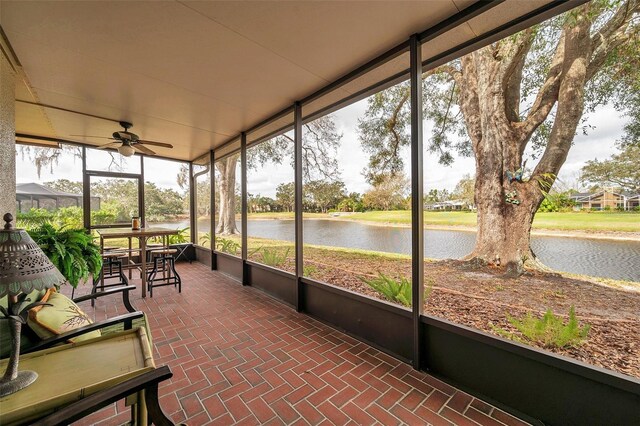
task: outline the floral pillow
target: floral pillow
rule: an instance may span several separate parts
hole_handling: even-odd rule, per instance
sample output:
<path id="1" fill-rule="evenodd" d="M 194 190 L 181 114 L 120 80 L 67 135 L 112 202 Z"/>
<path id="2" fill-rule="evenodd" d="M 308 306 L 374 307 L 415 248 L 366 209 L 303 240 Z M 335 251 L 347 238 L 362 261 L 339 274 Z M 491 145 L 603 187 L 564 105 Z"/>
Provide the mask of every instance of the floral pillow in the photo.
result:
<path id="1" fill-rule="evenodd" d="M 64 333 L 93 323 L 89 317 L 71 300 L 65 296 L 55 291 L 55 289 L 50 289 L 40 301 L 49 304 L 35 307 L 29 311 L 27 322 L 28 326 L 42 339 L 50 338 Z M 101 331 L 97 330 L 76 337 L 69 340 L 71 342 L 77 342 L 101 336 Z"/>

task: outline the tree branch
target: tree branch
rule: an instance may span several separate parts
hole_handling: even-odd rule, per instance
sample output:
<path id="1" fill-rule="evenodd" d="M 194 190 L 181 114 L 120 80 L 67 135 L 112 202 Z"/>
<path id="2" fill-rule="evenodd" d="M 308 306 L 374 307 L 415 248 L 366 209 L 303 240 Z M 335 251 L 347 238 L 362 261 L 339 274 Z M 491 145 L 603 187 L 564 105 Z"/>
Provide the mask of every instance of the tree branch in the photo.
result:
<path id="1" fill-rule="evenodd" d="M 447 74 L 458 83 L 462 77 L 462 72 L 458 69 L 452 65 L 446 64 L 424 72 L 422 76 L 423 80 L 432 75 L 438 74 L 442 73 Z"/>
<path id="2" fill-rule="evenodd" d="M 515 124 L 515 128 L 519 131 L 521 143 L 526 145 L 532 134 L 546 119 L 557 101 L 559 88 L 562 81 L 562 76 L 563 64 L 565 61 L 565 41 L 567 28 L 564 28 L 557 45 L 547 76 L 534 101 L 525 120 L 519 123 Z"/>
<path id="3" fill-rule="evenodd" d="M 480 104 L 478 96 L 478 85 L 476 67 L 472 53 L 461 57 L 461 74 L 459 86 L 465 89 L 460 91 L 460 99 L 459 106 L 465 120 L 465 125 L 469 136 L 473 144 L 477 146 L 482 141 L 482 126 L 480 116 Z"/>
<path id="4" fill-rule="evenodd" d="M 455 92 L 456 86 L 455 79 L 451 88 L 450 95 L 448 101 L 446 110 L 440 130 L 437 134 L 434 140 L 439 140 L 442 136 L 446 130 L 446 126 L 448 117 L 453 103 Z M 436 145 L 442 155 L 444 151 L 440 145 L 441 144 Z"/>
<path id="5" fill-rule="evenodd" d="M 570 24 L 563 30 L 564 48 L 564 59 L 562 66 L 560 83 L 557 98 L 558 106 L 556 116 L 550 136 L 544 152 L 532 175 L 532 182 L 544 180 L 552 184 L 561 166 L 565 161 L 575 135 L 575 132 L 584 111 L 584 92 L 591 41 L 589 34 L 591 24 L 588 7 L 578 15 L 575 21 Z"/>
<path id="6" fill-rule="evenodd" d="M 402 109 L 409 98 L 410 92 L 407 88 L 404 93 L 399 102 L 394 109 L 392 114 L 390 118 L 387 123 L 388 128 L 392 134 L 393 159 L 396 156 L 398 151 L 401 140 L 401 138 L 397 131 L 396 126 L 398 121 L 398 117 Z M 386 165 L 389 162 L 385 162 Z"/>
<path id="7" fill-rule="evenodd" d="M 629 0 L 618 8 L 611 19 L 604 24 L 602 28 L 591 37 L 592 46 L 591 57 L 587 72 L 587 79 L 590 80 L 601 68 L 611 53 L 617 48 L 625 43 L 632 37 L 633 33 L 629 31 L 629 25 L 634 14 L 640 12 L 640 2 L 636 0 Z"/>
<path id="8" fill-rule="evenodd" d="M 513 38 L 508 47 L 504 55 L 508 59 L 505 59 L 504 72 L 502 84 L 504 91 L 505 105 L 506 115 L 510 122 L 514 123 L 520 121 L 519 111 L 520 103 L 520 91 L 522 79 L 522 74 L 526 57 L 532 46 L 535 36 L 535 31 L 532 26 Z"/>

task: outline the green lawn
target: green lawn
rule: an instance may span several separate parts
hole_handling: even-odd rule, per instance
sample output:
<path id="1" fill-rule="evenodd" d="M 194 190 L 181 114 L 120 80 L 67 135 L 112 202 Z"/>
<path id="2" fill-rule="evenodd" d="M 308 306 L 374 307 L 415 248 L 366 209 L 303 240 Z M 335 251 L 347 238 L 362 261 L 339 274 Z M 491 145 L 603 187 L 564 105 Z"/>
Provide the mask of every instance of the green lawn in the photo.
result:
<path id="1" fill-rule="evenodd" d="M 640 214 L 634 213 L 604 212 L 569 212 L 565 213 L 538 213 L 534 221 L 533 229 L 602 231 L 640 232 Z M 327 214 L 311 213 L 305 213 L 304 218 L 320 218 L 342 220 L 344 219 L 379 223 L 400 224 L 411 224 L 411 211 L 403 210 L 401 211 L 375 211 L 343 215 L 338 218 L 334 218 Z M 424 225 L 459 226 L 476 226 L 476 214 L 471 212 L 424 212 Z M 248 215 L 249 219 L 293 219 L 293 213 L 257 213 Z"/>
<path id="2" fill-rule="evenodd" d="M 294 212 L 269 212 L 267 213 L 248 213 L 248 219 L 269 219 L 294 220 Z M 327 218 L 331 217 L 327 214 L 319 213 L 304 213 L 304 218 Z M 241 216 L 237 215 L 237 219 Z"/>
<path id="3" fill-rule="evenodd" d="M 640 214 L 634 213 L 585 212 L 577 212 L 575 213 L 540 213 L 536 215 L 534 222 L 534 228 L 545 229 L 576 230 L 609 231 L 636 232 L 640 232 Z"/>

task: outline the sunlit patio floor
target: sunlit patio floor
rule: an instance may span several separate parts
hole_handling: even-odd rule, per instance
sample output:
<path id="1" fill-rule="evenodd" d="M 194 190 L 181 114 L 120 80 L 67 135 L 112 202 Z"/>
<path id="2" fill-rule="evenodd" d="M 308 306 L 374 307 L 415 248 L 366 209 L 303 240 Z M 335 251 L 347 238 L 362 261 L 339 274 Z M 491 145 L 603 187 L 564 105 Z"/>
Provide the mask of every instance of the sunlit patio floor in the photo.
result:
<path id="1" fill-rule="evenodd" d="M 228 424 L 310 424 L 315 425 L 374 424 L 393 425 L 400 424 L 519 425 L 525 423 L 486 403 L 452 387 L 353 338 L 294 310 L 254 288 L 242 286 L 235 281 L 200 264 L 178 263 L 178 270 L 184 281 L 182 294 L 172 287 L 154 288 L 154 298 L 141 299 L 139 287 L 133 299 L 134 306 L 148 314 L 153 336 L 155 361 L 157 365 L 168 364 L 175 376 L 160 387 L 161 405 L 174 422 L 184 422 L 190 425 Z M 121 403 L 103 409 L 84 419 L 81 424 L 122 424 L 130 419 L 129 409 Z M 104 297 L 93 310 L 87 302 L 81 306 L 98 320 L 126 312 L 119 297 Z M 89 285 L 80 288 L 76 293 L 87 293 Z"/>

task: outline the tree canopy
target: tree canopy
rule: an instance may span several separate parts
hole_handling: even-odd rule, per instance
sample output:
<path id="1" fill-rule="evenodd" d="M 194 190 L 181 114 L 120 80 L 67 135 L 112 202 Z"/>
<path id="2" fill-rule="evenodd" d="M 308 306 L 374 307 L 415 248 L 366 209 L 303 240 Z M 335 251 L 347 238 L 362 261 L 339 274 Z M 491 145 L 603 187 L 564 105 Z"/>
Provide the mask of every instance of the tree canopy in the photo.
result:
<path id="1" fill-rule="evenodd" d="M 584 112 L 579 118 L 580 132 L 589 132 L 588 117 L 599 105 L 610 104 L 630 119 L 624 128 L 623 144 L 640 145 L 640 42 L 638 21 L 635 17 L 640 8 L 638 0 L 594 0 L 587 5 L 553 18 L 464 57 L 423 73 L 423 115 L 425 120 L 432 123 L 430 135 L 425 135 L 425 145 L 428 151 L 438 156 L 440 163 L 448 165 L 454 161 L 454 155 L 474 156 L 473 139 L 479 137 L 479 122 L 469 107 L 479 101 L 469 88 L 477 88 L 477 81 L 467 79 L 479 70 L 469 60 L 483 52 L 493 54 L 507 80 L 501 90 L 504 97 L 504 114 L 520 137 L 520 151 L 534 159 L 540 159 L 547 149 L 557 113 L 559 86 L 568 73 L 562 69 L 566 55 L 566 37 L 580 19 L 588 20 L 589 42 L 587 47 L 589 60 L 585 65 Z M 369 155 L 369 165 L 363 172 L 370 182 L 375 182 L 383 174 L 400 172 L 405 167 L 399 150 L 410 145 L 409 82 L 404 82 L 369 97 L 365 115 L 358 122 L 359 138 L 363 148 Z"/>
<path id="2" fill-rule="evenodd" d="M 628 144 L 621 153 L 612 155 L 609 159 L 601 161 L 595 160 L 588 161 L 586 165 L 582 168 L 582 179 L 586 182 L 602 186 L 614 186 L 630 192 L 640 192 L 640 145 Z"/>
<path id="3" fill-rule="evenodd" d="M 389 210 L 407 207 L 407 197 L 409 190 L 409 180 L 401 173 L 393 175 L 380 176 L 377 183 L 368 191 L 363 196 L 362 201 L 366 209 Z"/>

